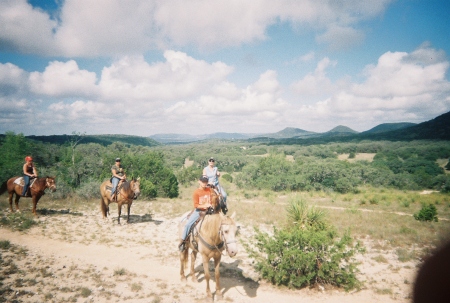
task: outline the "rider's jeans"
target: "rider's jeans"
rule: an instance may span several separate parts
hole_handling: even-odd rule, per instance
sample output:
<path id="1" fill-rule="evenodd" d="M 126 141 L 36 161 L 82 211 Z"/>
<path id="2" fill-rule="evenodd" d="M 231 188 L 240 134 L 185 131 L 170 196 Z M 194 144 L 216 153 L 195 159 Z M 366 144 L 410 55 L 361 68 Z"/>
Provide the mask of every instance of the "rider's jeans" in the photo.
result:
<path id="1" fill-rule="evenodd" d="M 22 191 L 22 196 L 26 195 L 28 189 L 30 184 L 30 176 L 26 175 L 23 175 L 24 182 L 23 193 Z"/>
<path id="2" fill-rule="evenodd" d="M 195 209 L 187 220 L 188 220 L 185 226 L 182 238 L 182 240 L 186 240 L 190 229 L 191 227 L 200 216 L 200 210 L 196 209 Z"/>
<path id="3" fill-rule="evenodd" d="M 119 178 L 115 177 L 113 177 L 112 180 L 112 184 L 111 197 L 115 191 L 120 180 Z"/>
<path id="4" fill-rule="evenodd" d="M 226 205 L 227 205 L 226 200 L 227 202 L 227 194 L 223 188 L 222 186 L 218 185 L 217 186 L 217 187 L 223 198 L 223 200 L 225 204 Z"/>

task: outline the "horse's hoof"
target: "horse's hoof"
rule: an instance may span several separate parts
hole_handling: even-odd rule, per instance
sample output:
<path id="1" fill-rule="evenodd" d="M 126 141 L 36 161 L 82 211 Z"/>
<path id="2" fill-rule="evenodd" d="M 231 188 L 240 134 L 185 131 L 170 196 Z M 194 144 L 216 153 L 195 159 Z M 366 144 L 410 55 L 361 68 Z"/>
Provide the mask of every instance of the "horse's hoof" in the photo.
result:
<path id="1" fill-rule="evenodd" d="M 192 276 L 191 280 L 193 281 L 191 282 L 196 282 L 197 284 L 198 280 L 197 278 L 194 274 L 194 276 Z"/>
<path id="2" fill-rule="evenodd" d="M 186 277 L 182 277 L 181 276 L 180 281 L 186 283 L 187 281 Z"/>
<path id="3" fill-rule="evenodd" d="M 216 300 L 222 300 L 223 299 L 223 295 L 220 293 L 221 294 L 216 294 L 215 296 Z"/>

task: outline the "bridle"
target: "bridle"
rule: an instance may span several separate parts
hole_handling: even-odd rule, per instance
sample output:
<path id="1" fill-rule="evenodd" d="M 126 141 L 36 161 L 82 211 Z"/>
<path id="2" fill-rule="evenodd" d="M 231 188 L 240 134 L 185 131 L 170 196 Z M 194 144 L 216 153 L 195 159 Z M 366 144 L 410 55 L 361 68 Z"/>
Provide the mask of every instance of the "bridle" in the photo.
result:
<path id="1" fill-rule="evenodd" d="M 46 187 L 52 190 L 52 189 L 56 190 L 56 186 L 53 179 L 47 177 L 46 180 Z M 53 181 L 54 182 L 49 182 L 49 179 Z"/>
<path id="2" fill-rule="evenodd" d="M 219 233 L 221 241 L 218 245 L 212 245 L 207 242 L 201 235 L 199 231 L 197 231 L 198 236 L 201 242 L 212 251 L 212 250 L 216 250 L 222 254 L 223 254 L 222 248 L 224 247 L 227 252 L 228 250 L 228 245 L 234 243 L 236 243 L 236 240 L 228 241 L 227 242 L 223 231 L 222 226 L 227 225 L 232 225 L 228 223 L 221 223 L 220 230 L 219 228 Z"/>

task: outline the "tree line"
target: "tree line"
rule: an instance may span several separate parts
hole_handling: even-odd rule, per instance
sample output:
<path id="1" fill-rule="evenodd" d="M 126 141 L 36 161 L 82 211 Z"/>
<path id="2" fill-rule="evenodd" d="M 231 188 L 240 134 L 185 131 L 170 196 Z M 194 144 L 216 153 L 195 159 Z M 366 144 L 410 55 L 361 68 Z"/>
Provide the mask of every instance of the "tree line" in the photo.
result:
<path id="1" fill-rule="evenodd" d="M 2 183 L 14 176 L 21 176 L 25 155 L 32 155 L 40 176 L 56 176 L 58 189 L 54 195 L 65 197 L 74 193 L 89 198 L 98 196 L 100 183 L 111 177 L 111 168 L 115 161 L 115 158 L 120 157 L 128 178 L 141 178 L 141 195 L 149 198 L 158 197 L 168 197 L 172 198 L 178 196 L 178 183 L 172 168 L 166 163 L 163 153 L 154 151 L 149 147 L 132 145 L 128 146 L 123 143 L 116 142 L 106 146 L 95 143 L 82 144 L 83 140 L 82 135 L 73 135 L 65 144 L 58 144 L 44 143 L 26 138 L 21 134 L 16 134 L 12 132 L 7 132 L 0 143 L 0 182 Z"/>
<path id="2" fill-rule="evenodd" d="M 149 198 L 158 197 L 178 197 L 178 185 L 188 186 L 196 181 L 207 163 L 207 159 L 212 156 L 216 158 L 216 164 L 226 180 L 234 183 L 240 188 L 262 189 L 277 191 L 294 191 L 329 190 L 343 193 L 356 192 L 362 186 L 386 187 L 409 190 L 432 189 L 450 193 L 450 178 L 443 168 L 437 164 L 437 160 L 450 159 L 450 142 L 421 140 L 408 142 L 374 141 L 329 143 L 313 145 L 270 145 L 247 140 L 237 141 L 215 140 L 179 145 L 142 146 L 115 142 L 106 146 L 96 143 L 85 143 L 82 134 L 69 135 L 65 144 L 45 143 L 27 138 L 20 134 L 8 132 L 0 140 L 0 179 L 2 183 L 11 177 L 22 174 L 23 158 L 27 155 L 32 155 L 41 176 L 46 175 L 56 176 L 58 183 L 57 195 L 63 197 L 73 194 L 88 198 L 97 196 L 99 183 L 111 177 L 111 167 L 116 157 L 120 157 L 129 177 L 141 177 L 141 189 L 142 195 Z M 353 157 L 361 153 L 371 153 L 376 154 L 373 161 L 344 161 L 337 159 L 340 154 L 349 154 Z M 194 162 L 193 166 L 184 166 L 186 158 Z"/>

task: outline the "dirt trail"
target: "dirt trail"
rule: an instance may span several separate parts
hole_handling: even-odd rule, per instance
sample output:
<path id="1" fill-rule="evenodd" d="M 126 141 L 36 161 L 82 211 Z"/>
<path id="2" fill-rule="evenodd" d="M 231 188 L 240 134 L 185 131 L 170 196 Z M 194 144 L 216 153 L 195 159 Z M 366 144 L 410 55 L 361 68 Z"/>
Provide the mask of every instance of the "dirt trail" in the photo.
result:
<path id="1" fill-rule="evenodd" d="M 192 282 L 189 278 L 187 283 L 180 282 L 178 254 L 176 250 L 178 219 L 152 218 L 147 215 L 132 215 L 130 224 L 118 225 L 114 222 L 117 218 L 113 212 L 113 219 L 104 222 L 96 211 L 82 216 L 62 210 L 57 216 L 43 216 L 39 218 L 40 224 L 25 234 L 0 228 L 0 240 L 7 240 L 15 245 L 26 248 L 28 252 L 25 258 L 15 261 L 18 267 L 28 269 L 27 275 L 21 275 L 23 280 L 35 280 L 39 283 L 27 287 L 28 296 L 22 296 L 20 302 L 37 302 L 48 292 L 60 303 L 71 298 L 61 290 L 76 292 L 83 286 L 93 291 L 87 298 L 81 297 L 77 302 L 187 302 L 197 302 L 205 296 L 205 283 L 202 273 L 198 273 L 199 283 Z M 330 289 L 326 290 L 309 289 L 293 290 L 278 288 L 261 281 L 256 282 L 246 277 L 254 275 L 250 267 L 251 262 L 242 247 L 238 255 L 233 259 L 226 256 L 222 258 L 221 273 L 221 284 L 225 301 L 236 302 L 325 302 L 329 303 L 346 302 L 409 302 L 410 291 L 415 272 L 416 263 L 399 263 L 394 253 L 384 253 L 387 263 L 380 263 L 373 261 L 373 257 L 381 254 L 375 251 L 364 256 L 360 267 L 362 280 L 366 281 L 366 288 L 357 292 L 347 293 L 343 291 Z M 113 273 L 122 267 L 127 273 L 122 276 Z M 196 269 L 202 272 L 201 260 L 197 260 Z M 52 273 L 46 276 L 35 273 L 42 270 Z M 252 228 L 243 226 L 243 235 L 247 234 Z M 212 291 L 216 287 L 212 281 Z"/>

